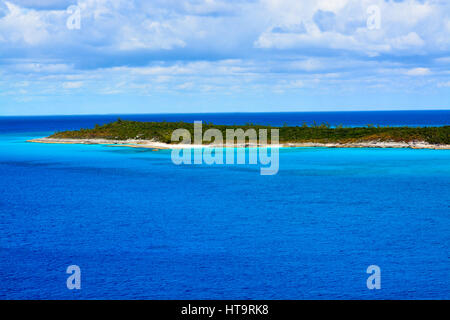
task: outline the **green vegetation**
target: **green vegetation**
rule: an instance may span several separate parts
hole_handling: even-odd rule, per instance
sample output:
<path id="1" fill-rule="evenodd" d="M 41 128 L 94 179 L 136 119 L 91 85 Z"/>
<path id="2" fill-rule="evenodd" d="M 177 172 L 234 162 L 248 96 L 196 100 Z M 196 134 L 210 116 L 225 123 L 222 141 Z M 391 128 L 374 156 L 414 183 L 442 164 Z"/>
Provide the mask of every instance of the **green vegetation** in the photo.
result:
<path id="1" fill-rule="evenodd" d="M 226 138 L 226 129 L 256 129 L 257 133 L 261 129 L 268 129 L 270 142 L 270 129 L 279 129 L 281 143 L 293 142 L 302 143 L 306 142 L 325 143 L 345 143 L 371 141 L 386 141 L 401 142 L 424 141 L 433 144 L 450 145 L 450 126 L 438 127 L 382 127 L 371 125 L 356 128 L 339 126 L 333 128 L 326 124 L 308 126 L 304 124 L 300 126 L 290 127 L 285 125 L 281 127 L 264 126 L 249 124 L 240 126 L 230 125 L 216 125 L 203 123 L 203 132 L 212 128 L 219 129 Z M 177 122 L 145 122 L 127 121 L 119 119 L 115 122 L 100 126 L 96 125 L 94 129 L 82 129 L 75 131 L 67 131 L 54 133 L 50 138 L 95 139 L 125 140 L 129 139 L 152 140 L 171 144 L 171 136 L 173 131 L 180 128 L 189 130 L 193 137 L 194 127 L 193 123 Z"/>

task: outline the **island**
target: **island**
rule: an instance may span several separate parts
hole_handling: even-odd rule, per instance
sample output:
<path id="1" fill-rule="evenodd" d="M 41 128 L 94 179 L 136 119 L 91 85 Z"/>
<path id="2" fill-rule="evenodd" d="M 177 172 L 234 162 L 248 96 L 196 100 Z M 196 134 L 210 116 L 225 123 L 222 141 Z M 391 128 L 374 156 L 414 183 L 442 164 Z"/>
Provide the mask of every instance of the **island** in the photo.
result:
<path id="1" fill-rule="evenodd" d="M 363 127 L 332 126 L 326 123 L 309 125 L 305 123 L 299 126 L 277 126 L 257 125 L 249 123 L 244 125 L 217 125 L 210 123 L 202 123 L 203 132 L 209 129 L 218 129 L 225 138 L 227 129 L 254 130 L 258 132 L 265 130 L 269 131 L 267 145 L 244 143 L 232 145 L 239 147 L 265 147 L 271 143 L 270 133 L 272 129 L 278 129 L 279 135 L 279 147 L 318 147 L 341 148 L 404 148 L 427 149 L 450 149 L 450 126 L 428 127 L 399 127 L 368 125 Z M 186 144 L 171 141 L 173 132 L 178 129 L 185 129 L 194 137 L 194 123 L 178 122 L 147 122 L 131 121 L 118 119 L 114 122 L 102 125 L 97 125 L 89 129 L 83 128 L 79 130 L 57 132 L 48 137 L 29 140 L 29 142 L 43 143 L 80 144 L 102 144 L 116 146 L 143 148 L 150 148 L 155 150 L 179 148 L 186 148 Z M 197 146 L 206 147 L 215 146 L 214 141 L 203 141 Z"/>

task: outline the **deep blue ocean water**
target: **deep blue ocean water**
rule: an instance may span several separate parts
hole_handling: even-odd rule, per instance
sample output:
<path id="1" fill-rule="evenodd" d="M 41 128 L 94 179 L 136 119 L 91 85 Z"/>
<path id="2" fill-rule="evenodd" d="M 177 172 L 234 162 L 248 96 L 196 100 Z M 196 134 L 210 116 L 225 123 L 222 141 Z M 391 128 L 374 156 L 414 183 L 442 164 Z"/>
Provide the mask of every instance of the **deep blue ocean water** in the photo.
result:
<path id="1" fill-rule="evenodd" d="M 294 148 L 280 150 L 280 172 L 273 176 L 261 176 L 256 165 L 173 165 L 169 151 L 154 151 L 93 145 L 56 145 L 25 143 L 27 139 L 45 136 L 56 130 L 76 129 L 114 120 L 117 116 L 73 116 L 67 117 L 0 117 L 0 299 L 136 299 L 450 299 L 450 150 Z M 285 114 L 147 115 L 121 115 L 123 119 L 150 120 L 202 120 L 217 123 L 264 123 L 297 125 L 304 121 L 330 122 L 334 124 L 357 125 L 369 123 L 388 125 L 449 125 L 449 112 L 347 113 Z M 81 267 L 82 289 L 73 291 L 66 289 L 66 267 L 74 264 Z M 368 265 L 378 265 L 381 269 L 381 290 L 368 290 L 366 285 Z"/>
<path id="2" fill-rule="evenodd" d="M 273 113 L 223 113 L 201 114 L 156 114 L 100 115 L 60 116 L 37 116 L 33 117 L 25 116 L 0 117 L 0 132 L 26 132 L 66 130 L 76 130 L 82 127 L 92 127 L 96 124 L 105 124 L 116 120 L 120 117 L 125 120 L 144 121 L 180 121 L 191 122 L 200 120 L 216 124 L 233 125 L 242 125 L 248 123 L 266 125 L 281 126 L 285 124 L 292 126 L 301 125 L 305 122 L 310 125 L 314 122 L 318 124 L 327 123 L 333 126 L 341 125 L 348 126 L 364 126 L 371 124 L 385 126 L 441 126 L 450 124 L 450 110 L 435 110 L 431 111 L 377 111 L 355 112 L 295 112 Z"/>

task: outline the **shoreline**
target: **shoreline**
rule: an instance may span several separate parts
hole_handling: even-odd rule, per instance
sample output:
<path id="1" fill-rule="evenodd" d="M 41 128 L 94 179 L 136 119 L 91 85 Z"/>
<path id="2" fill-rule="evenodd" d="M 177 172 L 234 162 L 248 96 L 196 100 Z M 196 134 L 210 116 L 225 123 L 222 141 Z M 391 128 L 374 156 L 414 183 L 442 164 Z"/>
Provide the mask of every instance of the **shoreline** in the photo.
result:
<path id="1" fill-rule="evenodd" d="M 311 142 L 299 143 L 284 143 L 276 145 L 259 145 L 251 144 L 223 145 L 223 147 L 252 148 L 258 147 L 262 148 L 267 147 L 292 148 L 320 147 L 331 148 L 392 148 L 405 149 L 405 148 L 414 149 L 450 150 L 450 145 L 435 145 L 420 141 L 412 142 L 366 141 L 367 142 L 343 143 L 315 143 Z M 218 147 L 218 145 L 197 145 L 191 144 L 187 145 L 181 144 L 170 144 L 148 140 L 119 140 L 97 139 L 64 139 L 42 138 L 32 139 L 26 141 L 28 142 L 34 143 L 55 144 L 76 144 L 99 145 L 106 145 L 110 147 L 124 147 L 137 148 L 152 149 L 155 151 L 167 149 L 200 148 L 211 148 Z"/>

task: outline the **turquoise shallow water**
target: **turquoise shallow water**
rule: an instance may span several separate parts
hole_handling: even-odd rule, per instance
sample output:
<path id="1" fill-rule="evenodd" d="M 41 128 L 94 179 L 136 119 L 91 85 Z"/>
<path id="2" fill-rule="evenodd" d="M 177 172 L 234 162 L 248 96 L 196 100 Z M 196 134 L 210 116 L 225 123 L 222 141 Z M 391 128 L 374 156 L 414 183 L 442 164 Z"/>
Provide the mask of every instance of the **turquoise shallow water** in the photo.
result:
<path id="1" fill-rule="evenodd" d="M 215 299 L 299 299 L 308 298 L 389 299 L 450 298 L 450 151 L 393 149 L 281 149 L 280 154 L 280 172 L 274 176 L 260 176 L 258 165 L 175 166 L 170 160 L 170 152 L 82 145 L 49 145 L 25 143 L 26 139 L 47 134 L 12 132 L 0 135 L 0 299 L 74 298 Z M 82 290 L 72 292 L 66 288 L 66 267 L 74 263 L 82 269 Z M 382 290 L 368 290 L 366 268 L 375 264 L 381 267 Z"/>

